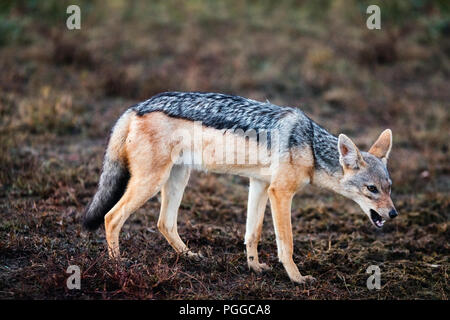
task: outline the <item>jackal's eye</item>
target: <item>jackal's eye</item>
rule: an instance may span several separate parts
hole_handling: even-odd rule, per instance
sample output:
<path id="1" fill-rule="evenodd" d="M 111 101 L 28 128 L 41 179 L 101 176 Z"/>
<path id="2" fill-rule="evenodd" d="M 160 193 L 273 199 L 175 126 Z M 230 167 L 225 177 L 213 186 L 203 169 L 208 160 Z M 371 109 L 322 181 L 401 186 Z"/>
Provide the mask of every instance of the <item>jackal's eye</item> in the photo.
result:
<path id="1" fill-rule="evenodd" d="M 367 188 L 370 192 L 374 193 L 378 193 L 378 190 L 376 186 L 372 185 L 368 185 Z"/>

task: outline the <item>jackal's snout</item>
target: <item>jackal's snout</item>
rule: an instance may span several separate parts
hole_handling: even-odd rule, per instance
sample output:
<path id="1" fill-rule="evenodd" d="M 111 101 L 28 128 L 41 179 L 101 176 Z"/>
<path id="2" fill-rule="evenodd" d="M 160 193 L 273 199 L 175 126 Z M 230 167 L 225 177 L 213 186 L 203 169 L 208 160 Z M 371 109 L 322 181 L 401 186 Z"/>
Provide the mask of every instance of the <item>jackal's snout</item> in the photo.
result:
<path id="1" fill-rule="evenodd" d="M 394 208 L 390 210 L 389 213 L 389 217 L 392 219 L 396 218 L 398 215 L 398 213 L 396 209 Z"/>

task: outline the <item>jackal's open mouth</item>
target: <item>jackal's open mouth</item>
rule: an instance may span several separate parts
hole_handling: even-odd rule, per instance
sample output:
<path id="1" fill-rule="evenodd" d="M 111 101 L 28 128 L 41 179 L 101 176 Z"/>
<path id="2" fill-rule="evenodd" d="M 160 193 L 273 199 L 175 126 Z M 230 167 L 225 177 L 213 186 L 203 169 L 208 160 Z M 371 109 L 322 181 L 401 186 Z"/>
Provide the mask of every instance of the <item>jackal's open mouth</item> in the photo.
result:
<path id="1" fill-rule="evenodd" d="M 384 225 L 385 221 L 375 210 L 371 209 L 370 210 L 370 216 L 373 223 L 377 228 L 381 228 Z"/>

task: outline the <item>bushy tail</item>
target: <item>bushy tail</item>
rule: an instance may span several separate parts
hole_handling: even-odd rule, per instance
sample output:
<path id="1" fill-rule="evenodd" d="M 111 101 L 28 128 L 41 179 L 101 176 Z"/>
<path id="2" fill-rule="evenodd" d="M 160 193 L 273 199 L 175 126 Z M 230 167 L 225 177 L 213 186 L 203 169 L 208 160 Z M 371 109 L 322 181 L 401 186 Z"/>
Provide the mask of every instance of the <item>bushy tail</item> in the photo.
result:
<path id="1" fill-rule="evenodd" d="M 104 221 L 104 217 L 109 211 L 120 199 L 125 192 L 130 176 L 127 166 L 127 160 L 123 148 L 128 132 L 129 123 L 132 110 L 129 110 L 121 116 L 113 128 L 105 155 L 102 172 L 100 178 L 96 194 L 86 208 L 83 221 L 83 226 L 89 230 L 94 230 L 101 226 Z"/>

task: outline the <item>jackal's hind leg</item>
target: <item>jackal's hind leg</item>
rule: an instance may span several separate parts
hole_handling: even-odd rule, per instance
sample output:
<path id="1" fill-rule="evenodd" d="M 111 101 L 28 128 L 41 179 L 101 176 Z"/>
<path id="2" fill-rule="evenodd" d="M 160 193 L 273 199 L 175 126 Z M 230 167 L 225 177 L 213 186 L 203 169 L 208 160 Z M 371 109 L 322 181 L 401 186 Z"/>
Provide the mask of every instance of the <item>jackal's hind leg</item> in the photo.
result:
<path id="1" fill-rule="evenodd" d="M 129 168 L 131 176 L 124 194 L 114 207 L 105 215 L 105 225 L 106 237 L 108 244 L 108 249 L 110 257 L 118 258 L 120 253 L 119 248 L 119 234 L 122 227 L 128 217 L 145 203 L 149 199 L 158 193 L 162 186 L 168 179 L 173 163 L 168 154 L 161 154 L 157 157 L 153 156 L 154 152 L 148 150 L 153 150 L 157 148 L 139 141 L 133 136 L 126 141 L 131 141 L 128 147 L 128 158 L 134 160 L 129 162 Z"/>
<path id="2" fill-rule="evenodd" d="M 269 185 L 265 182 L 253 178 L 250 179 L 248 203 L 246 229 L 245 240 L 247 255 L 247 262 L 250 269 L 258 273 L 270 269 L 270 267 L 263 263 L 259 263 L 258 253 L 257 249 L 260 238 L 263 222 L 265 209 L 268 198 L 267 189 Z"/>
<path id="3" fill-rule="evenodd" d="M 120 254 L 119 245 L 119 236 L 121 228 L 130 215 L 142 206 L 144 203 L 158 192 L 162 183 L 163 176 L 157 176 L 152 174 L 144 178 L 135 176 L 131 177 L 125 193 L 119 201 L 105 216 L 105 226 L 106 238 L 108 245 L 108 250 L 110 258 L 119 258 Z"/>
<path id="4" fill-rule="evenodd" d="M 187 166 L 177 165 L 172 168 L 169 178 L 163 186 L 161 190 L 161 204 L 160 215 L 158 221 L 158 228 L 172 247 L 178 253 L 186 254 L 189 257 L 194 258 L 201 258 L 201 255 L 196 253 L 191 252 L 184 242 L 181 239 L 177 230 L 177 219 L 178 211 L 183 195 L 186 186 L 190 175 L 190 170 Z"/>

